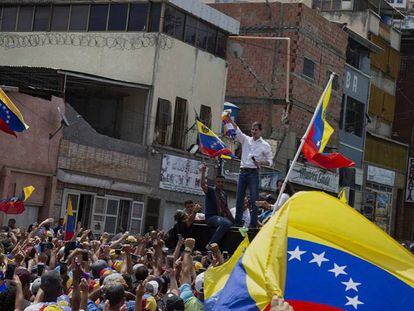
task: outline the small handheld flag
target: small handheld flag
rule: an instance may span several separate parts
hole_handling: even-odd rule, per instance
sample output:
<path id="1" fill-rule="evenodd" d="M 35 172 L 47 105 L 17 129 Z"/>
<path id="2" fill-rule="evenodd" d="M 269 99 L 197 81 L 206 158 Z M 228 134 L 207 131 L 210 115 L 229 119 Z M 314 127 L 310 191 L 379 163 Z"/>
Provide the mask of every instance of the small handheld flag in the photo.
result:
<path id="1" fill-rule="evenodd" d="M 21 113 L 2 89 L 0 87 L 0 130 L 1 130 L 13 136 L 17 137 L 16 132 L 21 132 L 29 128 L 25 122 L 23 117 Z"/>
<path id="2" fill-rule="evenodd" d="M 302 152 L 309 162 L 326 169 L 335 169 L 337 168 L 352 167 L 356 164 L 351 160 L 338 153 L 323 153 L 324 150 L 334 130 L 326 120 L 326 111 L 330 99 L 332 88 L 332 79 L 331 77 L 325 90 L 320 99 L 313 118 L 313 123 L 311 120 L 311 125 L 302 148 Z"/>
<path id="3" fill-rule="evenodd" d="M 236 136 L 236 130 L 233 125 L 228 119 L 228 116 L 231 112 L 230 108 L 226 110 L 224 110 L 221 117 L 222 121 L 223 129 L 224 136 L 225 135 L 229 137 L 234 140 Z"/>
<path id="4" fill-rule="evenodd" d="M 65 241 L 71 240 L 74 235 L 75 229 L 75 218 L 73 212 L 72 202 L 70 198 L 68 198 L 67 208 L 67 212 L 65 218 L 65 222 L 64 229 L 65 227 L 64 237 Z"/>
<path id="5" fill-rule="evenodd" d="M 1 211 L 7 214 L 19 214 L 23 213 L 25 209 L 24 202 L 25 201 L 29 198 L 35 189 L 33 186 L 28 186 L 23 189 L 23 190 L 20 196 L 16 197 L 7 198 L 7 199 L 0 200 L 0 211 Z"/>
<path id="6" fill-rule="evenodd" d="M 202 153 L 212 158 L 215 158 L 223 155 L 228 156 L 234 157 L 230 149 L 229 150 L 223 142 L 222 142 L 220 138 L 201 122 L 197 120 L 197 125 L 200 144 L 200 148 Z"/>

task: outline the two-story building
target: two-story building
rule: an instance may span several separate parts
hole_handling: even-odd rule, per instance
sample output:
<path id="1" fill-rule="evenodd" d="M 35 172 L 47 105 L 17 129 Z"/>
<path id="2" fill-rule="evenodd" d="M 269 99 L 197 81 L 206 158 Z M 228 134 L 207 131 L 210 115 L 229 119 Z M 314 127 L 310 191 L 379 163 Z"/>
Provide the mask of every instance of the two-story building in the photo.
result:
<path id="1" fill-rule="evenodd" d="M 64 216 L 69 199 L 73 205 L 77 220 L 97 234 L 106 231 L 113 235 L 121 229 L 139 232 L 150 226 L 168 228 L 174 221 L 172 215 L 188 199 L 202 201 L 198 177 L 198 160 L 190 157 L 186 149 L 196 141 L 196 130 L 192 127 L 197 113 L 214 131 L 219 131 L 221 122 L 219 117 L 223 108 L 227 71 L 226 55 L 227 37 L 231 34 L 238 34 L 239 22 L 196 0 L 164 0 L 160 1 L 41 1 L 3 1 L 0 10 L 0 84 L 19 87 L 20 92 L 38 97 L 60 97 L 66 102 L 62 110 L 68 122 L 63 129 L 63 137 L 53 136 L 50 141 L 60 145 L 54 175 L 58 179 L 48 191 L 56 193 L 53 206 L 40 205 L 38 215 L 33 215 L 33 221 L 45 215 L 59 217 Z M 9 163 L 0 163 L 4 168 Z"/>

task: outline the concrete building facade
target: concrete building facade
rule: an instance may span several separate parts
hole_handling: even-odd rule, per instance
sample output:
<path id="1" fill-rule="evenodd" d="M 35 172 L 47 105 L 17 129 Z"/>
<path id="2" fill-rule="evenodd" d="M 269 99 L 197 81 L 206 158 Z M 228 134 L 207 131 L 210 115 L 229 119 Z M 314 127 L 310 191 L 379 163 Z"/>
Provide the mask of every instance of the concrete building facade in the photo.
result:
<path id="1" fill-rule="evenodd" d="M 187 172 L 162 184 L 171 186 L 161 186 L 163 164 L 169 156 L 175 156 L 196 166 L 197 159 L 190 159 L 186 149 L 196 141 L 196 132 L 193 127 L 196 112 L 214 131 L 219 131 L 227 74 L 225 55 L 227 36 L 238 33 L 238 22 L 197 1 L 127 1 L 122 3 L 81 1 L 75 3 L 58 1 L 39 4 L 34 1 L 11 1 L 3 4 L 0 28 L 0 84 L 18 86 L 23 93 L 33 93 L 37 96 L 53 95 L 64 99 L 64 112 L 70 124 L 63 129 L 63 137 L 53 137 L 52 141 L 58 141 L 59 151 L 56 171 L 51 173 L 57 180 L 54 208 L 49 208 L 47 213 L 56 217 L 63 216 L 70 199 L 78 220 L 98 234 L 104 231 L 114 234 L 120 230 L 141 232 L 150 227 L 168 228 L 173 222 L 172 214 L 187 198 L 202 201 L 197 181 Z M 183 182 L 188 184 L 186 193 L 176 191 Z M 183 172 L 174 167 L 175 172 Z"/>

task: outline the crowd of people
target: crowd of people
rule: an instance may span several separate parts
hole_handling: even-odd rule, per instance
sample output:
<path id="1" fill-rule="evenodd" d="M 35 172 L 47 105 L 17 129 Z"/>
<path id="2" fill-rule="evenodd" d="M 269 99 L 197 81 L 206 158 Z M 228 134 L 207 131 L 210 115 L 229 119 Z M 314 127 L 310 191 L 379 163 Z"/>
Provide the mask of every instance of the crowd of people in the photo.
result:
<path id="1" fill-rule="evenodd" d="M 132 235 L 127 232 L 111 237 L 106 233 L 98 237 L 94 236 L 90 229 L 83 229 L 78 227 L 72 239 L 68 241 L 64 240 L 62 218 L 56 225 L 50 217 L 39 224 L 34 224 L 27 228 L 17 228 L 15 220 L 10 219 L 8 225 L 2 228 L 0 232 L 0 311 L 25 310 L 29 311 L 42 310 L 151 310 L 203 310 L 204 293 L 204 274 L 206 270 L 224 263 L 224 258 L 217 243 L 211 243 L 209 251 L 203 252 L 195 250 L 195 239 L 178 236 L 176 245 L 172 250 L 166 247 L 166 234 L 162 231 L 152 231 L 142 236 Z M 275 297 L 272 302 L 272 310 L 291 310 L 290 306 L 281 299 Z"/>

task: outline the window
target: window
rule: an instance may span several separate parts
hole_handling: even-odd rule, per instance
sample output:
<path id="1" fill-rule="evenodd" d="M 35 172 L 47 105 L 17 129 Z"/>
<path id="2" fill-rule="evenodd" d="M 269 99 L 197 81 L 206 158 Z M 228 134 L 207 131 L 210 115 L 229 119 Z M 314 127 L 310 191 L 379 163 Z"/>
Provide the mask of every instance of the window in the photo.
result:
<path id="1" fill-rule="evenodd" d="M 159 98 L 158 103 L 156 119 L 155 139 L 157 143 L 162 144 L 167 144 L 168 134 L 168 127 L 170 126 L 171 122 L 171 103 L 167 100 Z"/>
<path id="2" fill-rule="evenodd" d="M 304 75 L 313 79 L 314 77 L 314 65 L 315 65 L 313 61 L 305 57 L 304 59 L 303 68 L 303 75 Z"/>
<path id="3" fill-rule="evenodd" d="M 135 200 L 132 204 L 131 214 L 129 228 L 128 230 L 133 234 L 140 234 L 142 230 L 142 223 L 144 212 L 144 203 L 142 202 L 135 202 Z"/>
<path id="4" fill-rule="evenodd" d="M 157 32 L 159 31 L 159 27 L 161 14 L 161 3 L 151 3 L 150 21 L 149 30 L 151 32 Z"/>
<path id="5" fill-rule="evenodd" d="M 211 128 L 211 120 L 212 118 L 211 107 L 203 105 L 201 105 L 200 110 L 200 118 L 201 122 L 207 126 L 207 127 Z"/>
<path id="6" fill-rule="evenodd" d="M 131 4 L 129 14 L 128 31 L 143 31 L 147 29 L 148 12 L 149 8 L 149 4 L 147 3 L 144 3 L 140 4 Z"/>
<path id="7" fill-rule="evenodd" d="M 172 138 L 171 146 L 176 148 L 183 149 L 185 146 L 185 142 L 187 123 L 187 100 L 177 97 L 176 100 L 174 114 L 174 118 Z"/>
<path id="8" fill-rule="evenodd" d="M 87 25 L 89 12 L 89 6 L 87 5 L 72 5 L 71 10 L 71 14 L 70 21 L 69 30 L 76 31 L 84 31 L 87 29 Z"/>
<path id="9" fill-rule="evenodd" d="M 204 50 L 207 49 L 208 28 L 208 25 L 205 23 L 200 21 L 199 24 L 198 34 L 197 39 L 197 47 L 199 47 Z"/>
<path id="10" fill-rule="evenodd" d="M 16 27 L 16 21 L 18 8 L 17 6 L 15 7 L 4 7 L 3 9 L 3 13 L 1 23 L 1 30 L 4 31 L 14 31 Z"/>
<path id="11" fill-rule="evenodd" d="M 364 124 L 365 106 L 364 104 L 356 100 L 351 97 L 347 97 L 346 109 L 345 116 L 345 125 L 344 127 L 345 131 L 353 134 L 357 136 L 362 137 Z"/>
<path id="12" fill-rule="evenodd" d="M 217 31 L 215 28 L 211 27 L 209 27 L 208 30 L 207 47 L 207 51 L 213 54 L 215 54 L 216 49 L 217 37 Z"/>
<path id="13" fill-rule="evenodd" d="M 183 38 L 184 30 L 185 14 L 182 12 L 170 6 L 166 6 L 164 21 L 164 32 L 178 39 L 182 40 Z"/>
<path id="14" fill-rule="evenodd" d="M 34 21 L 33 28 L 34 31 L 49 31 L 49 24 L 50 6 L 36 6 L 35 11 Z"/>
<path id="15" fill-rule="evenodd" d="M 70 6 L 68 5 L 65 6 L 54 6 L 53 9 L 51 26 L 51 30 L 54 31 L 65 31 L 68 29 Z"/>
<path id="16" fill-rule="evenodd" d="M 106 29 L 107 20 L 108 14 L 108 5 L 91 5 L 89 21 L 89 31 L 105 31 Z"/>
<path id="17" fill-rule="evenodd" d="M 17 26 L 17 31 L 31 31 L 32 29 L 33 16 L 34 6 L 21 6 L 19 10 L 19 14 Z"/>
<path id="18" fill-rule="evenodd" d="M 190 16 L 187 16 L 185 26 L 185 30 L 184 41 L 190 44 L 195 45 L 196 41 L 197 33 L 197 27 L 198 21 L 194 18 Z"/>
<path id="19" fill-rule="evenodd" d="M 174 37 L 178 39 L 183 40 L 185 23 L 185 14 L 182 12 L 178 10 L 176 10 L 175 18 L 174 23 Z"/>
<path id="20" fill-rule="evenodd" d="M 128 4 L 111 4 L 110 7 L 109 17 L 108 24 L 108 30 L 115 31 L 124 31 L 126 27 L 126 23 L 128 11 Z"/>
<path id="21" fill-rule="evenodd" d="M 217 46 L 216 55 L 222 58 L 225 58 L 226 54 L 227 42 L 227 38 L 226 34 L 220 31 L 218 31 L 217 42 Z"/>

